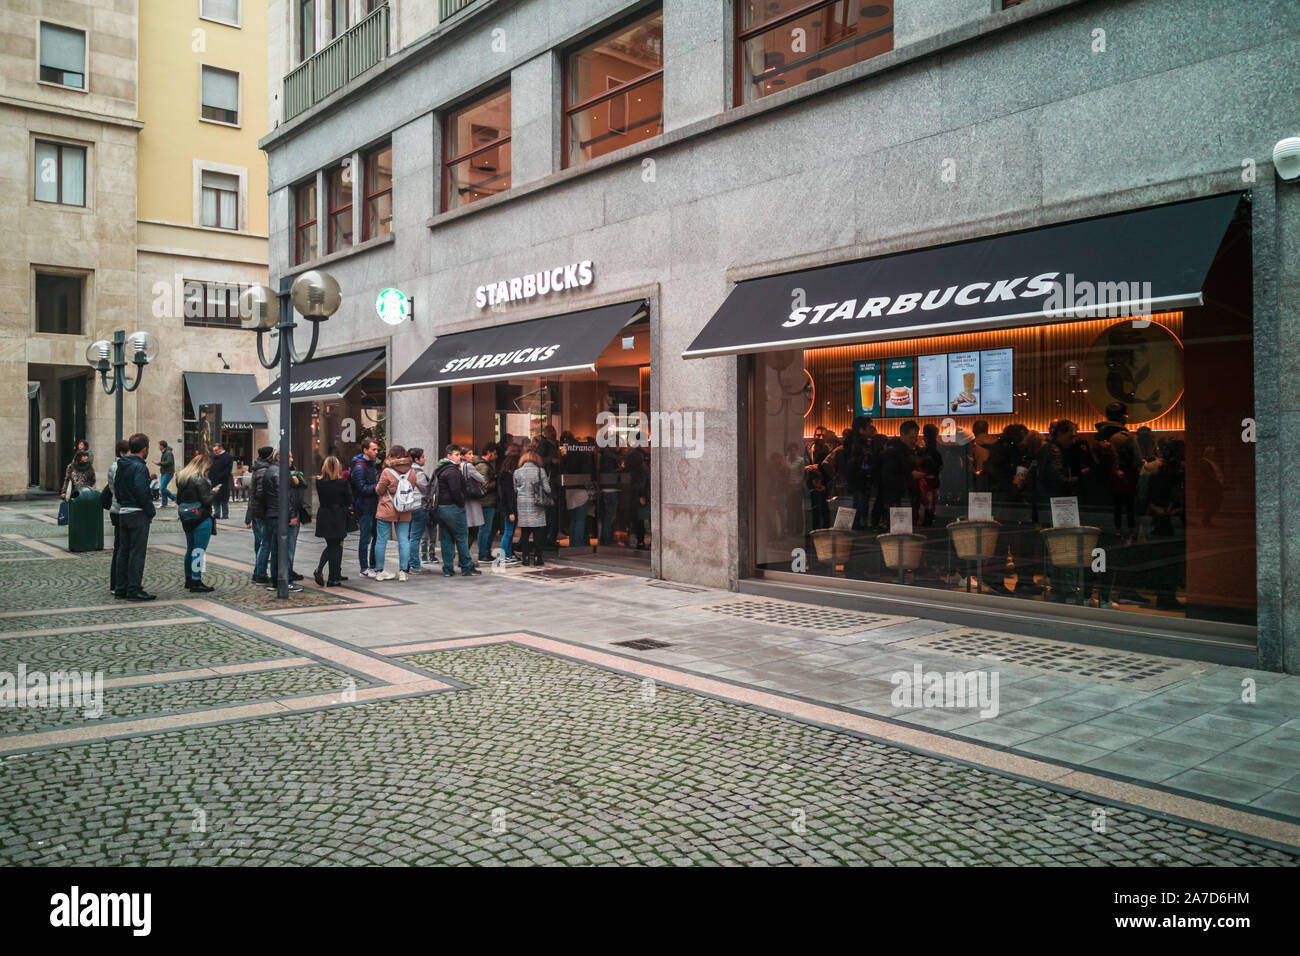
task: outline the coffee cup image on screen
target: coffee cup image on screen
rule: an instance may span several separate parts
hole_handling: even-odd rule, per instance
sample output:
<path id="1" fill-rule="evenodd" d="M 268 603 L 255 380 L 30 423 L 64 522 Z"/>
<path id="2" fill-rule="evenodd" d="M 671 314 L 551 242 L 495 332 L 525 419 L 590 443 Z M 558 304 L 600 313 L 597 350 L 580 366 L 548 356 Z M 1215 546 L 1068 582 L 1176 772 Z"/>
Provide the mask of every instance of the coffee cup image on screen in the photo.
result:
<path id="1" fill-rule="evenodd" d="M 979 359 L 977 353 L 950 353 L 949 358 L 949 410 L 953 413 L 976 413 L 980 410 L 979 381 Z"/>

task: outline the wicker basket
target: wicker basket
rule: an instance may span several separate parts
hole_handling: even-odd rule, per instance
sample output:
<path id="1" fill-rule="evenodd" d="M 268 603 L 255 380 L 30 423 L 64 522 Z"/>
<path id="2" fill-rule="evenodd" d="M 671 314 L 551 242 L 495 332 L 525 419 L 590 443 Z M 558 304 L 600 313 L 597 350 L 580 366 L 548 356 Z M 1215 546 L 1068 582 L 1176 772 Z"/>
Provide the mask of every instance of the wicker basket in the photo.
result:
<path id="1" fill-rule="evenodd" d="M 1069 528 L 1045 528 L 1041 530 L 1045 551 L 1051 565 L 1061 568 L 1080 568 L 1089 567 L 1093 559 L 1092 551 L 1096 548 L 1101 533 L 1099 528 L 1090 526 Z"/>
<path id="2" fill-rule="evenodd" d="M 1000 525 L 995 521 L 987 520 L 956 521 L 947 526 L 956 555 L 961 560 L 991 559 L 997 555 L 998 532 Z"/>
<path id="3" fill-rule="evenodd" d="M 845 565 L 848 561 L 851 553 L 854 536 L 852 532 L 834 529 L 822 529 L 810 533 L 817 558 L 820 562 L 833 566 Z"/>
<path id="4" fill-rule="evenodd" d="M 879 535 L 877 540 L 881 548 L 886 568 L 893 569 L 914 570 L 921 565 L 925 537 L 919 534 L 892 533 Z"/>

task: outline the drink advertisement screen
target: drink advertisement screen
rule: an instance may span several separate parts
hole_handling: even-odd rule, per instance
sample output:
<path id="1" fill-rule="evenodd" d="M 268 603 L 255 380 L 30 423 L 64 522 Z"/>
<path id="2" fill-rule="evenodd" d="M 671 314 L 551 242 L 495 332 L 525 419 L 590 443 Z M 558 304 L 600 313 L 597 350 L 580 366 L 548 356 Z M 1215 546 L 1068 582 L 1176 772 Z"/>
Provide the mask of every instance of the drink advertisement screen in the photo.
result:
<path id="1" fill-rule="evenodd" d="M 917 404 L 918 414 L 922 416 L 941 416 L 949 414 L 947 404 L 948 384 L 948 366 L 946 354 L 920 356 L 917 360 Z"/>
<path id="2" fill-rule="evenodd" d="M 948 410 L 950 414 L 977 414 L 981 412 L 980 391 L 980 354 L 976 352 L 961 352 L 948 354 L 948 379 L 947 386 Z"/>
<path id="3" fill-rule="evenodd" d="M 914 390 L 915 386 L 915 360 L 910 358 L 884 360 L 884 399 L 885 417 L 911 417 L 915 412 Z"/>
<path id="4" fill-rule="evenodd" d="M 881 397 L 881 362 L 877 360 L 855 362 L 854 367 L 855 393 L 855 417 L 865 415 L 874 418 L 881 417 L 880 407 Z"/>
<path id="5" fill-rule="evenodd" d="M 981 391 L 981 411 L 986 414 L 1011 414 L 1013 410 L 1013 349 L 983 350 L 980 355 Z"/>

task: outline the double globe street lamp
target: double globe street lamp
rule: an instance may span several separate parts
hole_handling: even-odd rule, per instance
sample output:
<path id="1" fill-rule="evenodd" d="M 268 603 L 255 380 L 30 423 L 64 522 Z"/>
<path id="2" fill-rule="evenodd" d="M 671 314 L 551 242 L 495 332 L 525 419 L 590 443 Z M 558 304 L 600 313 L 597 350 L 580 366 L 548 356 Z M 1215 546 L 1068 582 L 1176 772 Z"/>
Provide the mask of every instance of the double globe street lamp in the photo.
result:
<path id="1" fill-rule="evenodd" d="M 290 517 L 288 510 L 290 479 L 292 365 L 311 361 L 317 348 L 320 324 L 334 314 L 342 303 L 339 283 L 328 273 L 313 270 L 300 275 L 289 284 L 288 278 L 281 279 L 281 292 L 277 293 L 267 286 L 252 286 L 240 296 L 240 313 L 243 327 L 256 332 L 258 356 L 263 368 L 280 370 L 279 407 L 280 436 L 278 540 L 277 595 L 286 600 L 289 593 L 289 539 Z M 293 318 L 294 309 L 311 323 L 311 340 L 305 355 L 298 353 L 292 333 L 297 324 Z M 264 335 L 278 333 L 274 356 L 268 360 L 264 345 Z"/>
<path id="2" fill-rule="evenodd" d="M 159 345 L 154 336 L 147 332 L 135 332 L 128 336 L 123 330 L 115 331 L 112 341 L 99 340 L 88 346 L 85 356 L 90 367 L 99 373 L 104 393 L 115 396 L 115 444 L 123 439 L 123 415 L 124 393 L 135 391 L 141 382 L 145 366 L 156 360 L 159 353 Z M 128 351 L 131 355 L 129 360 L 136 368 L 134 381 L 128 381 L 126 373 Z"/>

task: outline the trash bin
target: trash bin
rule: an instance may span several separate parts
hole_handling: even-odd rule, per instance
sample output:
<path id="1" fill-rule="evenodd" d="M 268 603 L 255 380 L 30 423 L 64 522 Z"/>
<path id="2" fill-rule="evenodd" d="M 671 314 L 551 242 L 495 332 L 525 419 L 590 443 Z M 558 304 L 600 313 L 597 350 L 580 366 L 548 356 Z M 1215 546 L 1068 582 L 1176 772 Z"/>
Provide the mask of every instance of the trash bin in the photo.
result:
<path id="1" fill-rule="evenodd" d="M 104 512 L 99 491 L 87 487 L 69 501 L 68 550 L 75 552 L 104 550 Z"/>

